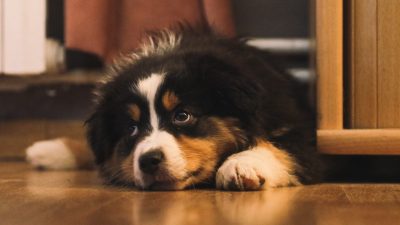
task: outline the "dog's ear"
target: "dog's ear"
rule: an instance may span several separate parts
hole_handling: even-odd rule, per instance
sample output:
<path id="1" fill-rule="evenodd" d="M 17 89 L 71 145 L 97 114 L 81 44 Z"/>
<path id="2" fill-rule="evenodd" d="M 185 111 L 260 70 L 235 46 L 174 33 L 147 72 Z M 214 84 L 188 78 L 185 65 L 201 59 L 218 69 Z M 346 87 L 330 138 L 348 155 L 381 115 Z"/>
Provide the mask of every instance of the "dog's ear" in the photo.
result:
<path id="1" fill-rule="evenodd" d="M 102 164 L 112 152 L 111 149 L 112 145 L 108 131 L 107 125 L 105 119 L 106 115 L 102 112 L 97 111 L 91 115 L 89 119 L 87 119 L 85 123 L 86 129 L 86 133 L 87 141 L 92 150 L 96 160 L 96 164 Z"/>

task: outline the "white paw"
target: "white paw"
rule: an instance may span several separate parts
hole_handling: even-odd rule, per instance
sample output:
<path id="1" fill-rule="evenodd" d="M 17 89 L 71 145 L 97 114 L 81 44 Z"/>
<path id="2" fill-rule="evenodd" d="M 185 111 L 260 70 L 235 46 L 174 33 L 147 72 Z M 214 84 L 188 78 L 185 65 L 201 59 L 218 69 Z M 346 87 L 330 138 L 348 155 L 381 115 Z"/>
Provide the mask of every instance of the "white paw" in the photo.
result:
<path id="1" fill-rule="evenodd" d="M 253 165 L 251 160 L 246 157 L 232 157 L 226 161 L 217 171 L 216 182 L 218 188 L 228 190 L 258 190 L 263 188 L 266 178 L 261 174 L 257 165 Z"/>
<path id="2" fill-rule="evenodd" d="M 63 139 L 54 139 L 52 140 L 43 141 L 35 142 L 34 144 L 27 148 L 26 153 L 26 157 L 28 162 L 37 168 L 46 169 L 60 170 L 69 169 L 73 169 L 77 167 L 77 163 L 75 157 L 69 148 L 64 142 Z"/>

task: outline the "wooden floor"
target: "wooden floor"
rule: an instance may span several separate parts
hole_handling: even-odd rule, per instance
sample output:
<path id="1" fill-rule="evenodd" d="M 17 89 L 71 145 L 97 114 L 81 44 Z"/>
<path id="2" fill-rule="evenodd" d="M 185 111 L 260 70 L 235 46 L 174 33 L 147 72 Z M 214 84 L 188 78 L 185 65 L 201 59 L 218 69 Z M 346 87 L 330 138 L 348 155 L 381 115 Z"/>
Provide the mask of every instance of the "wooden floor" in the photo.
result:
<path id="1" fill-rule="evenodd" d="M 165 225 L 216 224 L 220 225 L 229 224 L 271 224 L 275 225 L 284 224 L 303 224 L 307 225 L 320 224 L 348 224 L 352 225 L 383 224 L 400 224 L 400 184 L 326 184 L 252 192 L 229 192 L 210 190 L 193 190 L 173 192 L 142 192 L 130 189 L 125 189 L 103 186 L 94 171 L 44 172 L 31 170 L 25 163 L 0 162 L 0 224 L 10 225 L 27 224 L 31 225 L 62 224 L 74 225 L 87 224 L 112 224 Z"/>

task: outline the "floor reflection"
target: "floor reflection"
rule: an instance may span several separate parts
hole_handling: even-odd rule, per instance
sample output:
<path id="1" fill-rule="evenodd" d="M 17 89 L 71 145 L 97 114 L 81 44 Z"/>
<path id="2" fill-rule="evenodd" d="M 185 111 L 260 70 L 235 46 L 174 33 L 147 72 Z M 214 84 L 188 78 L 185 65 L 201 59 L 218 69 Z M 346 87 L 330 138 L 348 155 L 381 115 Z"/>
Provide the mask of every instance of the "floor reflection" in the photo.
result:
<path id="1" fill-rule="evenodd" d="M 94 171 L 81 171 L 78 173 L 74 171 L 40 171 L 32 170 L 25 173 L 24 176 L 25 185 L 24 186 L 28 194 L 32 196 L 37 198 L 60 199 L 64 199 L 70 197 L 72 197 L 81 191 L 86 191 L 87 188 L 91 188 L 95 191 L 101 188 L 101 183 Z"/>
<path id="2" fill-rule="evenodd" d="M 299 217 L 295 224 L 314 224 L 313 211 L 308 207 L 300 212 L 295 210 L 293 202 L 301 188 L 285 188 L 266 191 L 254 192 L 237 192 L 203 191 L 165 192 L 149 192 L 127 194 L 112 206 L 120 208 L 113 211 L 126 212 L 126 206 L 131 204 L 131 220 L 125 223 L 148 225 L 153 224 L 167 225 L 188 224 L 269 224 L 277 225 L 282 224 L 291 224 L 293 218 Z M 110 210 L 111 205 L 98 212 L 97 218 Z M 305 213 L 310 215 L 307 217 L 301 217 Z M 102 222 L 109 218 L 101 218 Z"/>
<path id="3" fill-rule="evenodd" d="M 302 189 L 297 187 L 295 188 L 288 188 L 274 189 L 258 192 L 243 192 L 231 194 L 227 193 L 220 193 L 216 194 L 216 205 L 220 215 L 225 218 L 231 223 L 246 224 L 273 224 L 277 225 L 282 224 L 288 224 L 295 217 L 297 213 L 293 207 L 296 197 L 301 190 Z M 297 220 L 297 224 L 312 224 L 312 218 L 307 217 L 302 220 Z"/>
<path id="4" fill-rule="evenodd" d="M 129 224 L 149 225 L 232 224 L 256 224 L 269 225 L 294 224 L 299 225 L 352 224 L 399 224 L 400 218 L 400 185 L 328 184 L 315 185 L 300 187 L 280 188 L 263 191 L 247 192 L 229 192 L 214 190 L 192 190 L 173 192 L 143 192 L 130 189 L 116 188 L 102 185 L 95 172 L 45 172 L 27 171 L 25 173 L 3 176 L 1 186 L 4 191 L 0 193 L 0 218 L 8 224 L 23 224 L 27 221 L 31 224 L 116 224 L 120 225 Z M 7 206 L 11 204 L 14 208 Z"/>

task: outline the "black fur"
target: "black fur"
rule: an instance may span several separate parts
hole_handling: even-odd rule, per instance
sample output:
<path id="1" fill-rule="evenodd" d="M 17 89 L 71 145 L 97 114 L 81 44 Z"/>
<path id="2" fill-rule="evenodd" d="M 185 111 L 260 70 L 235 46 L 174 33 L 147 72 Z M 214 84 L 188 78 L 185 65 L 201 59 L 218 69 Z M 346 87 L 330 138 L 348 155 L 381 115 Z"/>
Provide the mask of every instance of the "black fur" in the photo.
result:
<path id="1" fill-rule="evenodd" d="M 195 137 L 207 137 L 213 130 L 212 124 L 206 119 L 210 116 L 216 116 L 222 118 L 233 118 L 235 124 L 241 131 L 237 135 L 238 139 L 231 152 L 243 151 L 255 144 L 255 139 L 260 137 L 268 140 L 294 157 L 301 168 L 296 173 L 303 183 L 315 182 L 319 175 L 319 166 L 315 151 L 315 117 L 304 99 L 304 89 L 301 88 L 301 84 L 272 63 L 272 59 L 266 53 L 237 40 L 221 38 L 209 32 L 198 32 L 192 29 L 179 31 L 182 37 L 181 43 L 175 48 L 162 54 L 153 54 L 143 57 L 119 70 L 117 76 L 99 89 L 100 97 L 95 113 L 87 122 L 87 137 L 95 155 L 97 164 L 103 165 L 111 155 L 113 151 L 120 151 L 123 158 L 139 140 L 151 130 L 148 126 L 136 140 L 130 140 L 127 133 L 131 122 L 126 112 L 126 105 L 130 102 L 138 102 L 144 106 L 148 103 L 131 92 L 129 87 L 154 72 L 164 71 L 167 75 L 161 89 L 173 89 L 183 102 L 187 103 L 190 110 L 197 115 L 198 120 L 195 127 L 181 128 L 177 130 L 166 121 L 161 121 L 161 126 L 173 133 L 182 133 Z M 162 112 L 161 107 L 156 108 Z M 142 121 L 148 121 L 147 117 Z"/>

